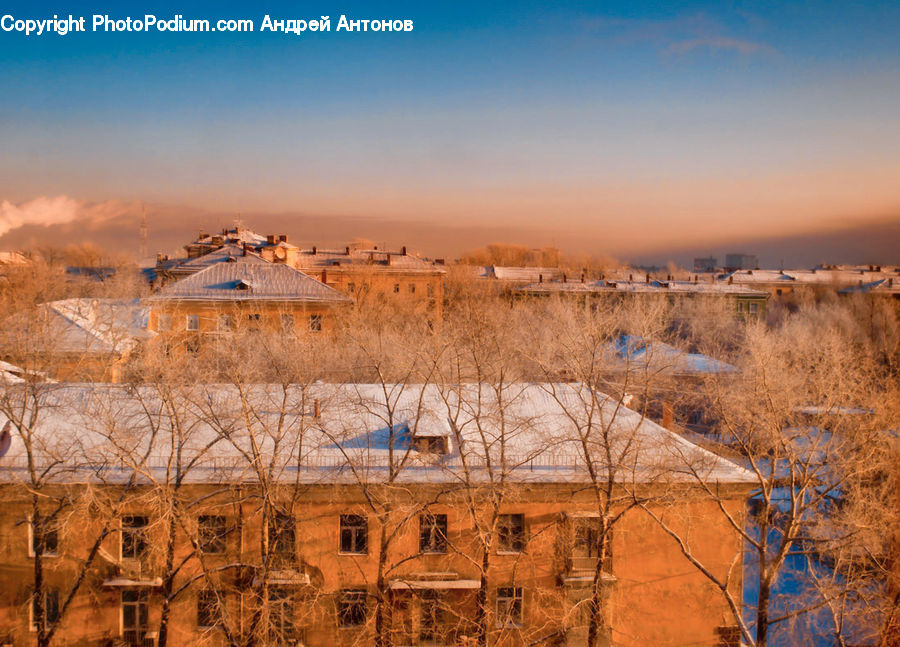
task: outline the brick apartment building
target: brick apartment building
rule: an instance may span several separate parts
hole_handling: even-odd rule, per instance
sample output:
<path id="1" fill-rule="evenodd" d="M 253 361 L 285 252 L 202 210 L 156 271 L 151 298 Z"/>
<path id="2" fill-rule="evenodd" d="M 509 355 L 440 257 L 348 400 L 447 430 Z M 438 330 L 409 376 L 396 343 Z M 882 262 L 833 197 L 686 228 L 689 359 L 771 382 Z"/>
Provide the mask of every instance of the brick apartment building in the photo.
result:
<path id="1" fill-rule="evenodd" d="M 408 252 L 406 247 L 393 251 L 372 246 L 348 245 L 341 249 L 327 249 L 316 246 L 300 247 L 289 242 L 287 234 L 271 234 L 263 236 L 244 228 L 236 227 L 215 235 L 201 232 L 197 239 L 185 246 L 187 259 L 159 258 L 156 267 L 157 281 L 162 284 L 183 277 L 219 260 L 222 255 L 243 256 L 251 255 L 269 263 L 286 265 L 297 269 L 358 301 L 377 299 L 387 303 L 398 302 L 418 305 L 437 320 L 441 317 L 445 271 L 441 263 L 426 260 Z"/>
<path id="2" fill-rule="evenodd" d="M 589 603 L 596 586 L 603 603 L 598 645 L 737 644 L 725 599 L 681 555 L 677 545 L 634 501 L 639 500 L 664 518 L 721 577 L 740 556 L 743 545 L 722 513 L 690 496 L 691 486 L 678 476 L 688 462 L 698 464 L 728 497 L 725 505 L 736 520 L 742 518 L 750 480 L 743 469 L 690 443 L 599 394 L 574 384 L 511 384 L 501 397 L 484 385 L 313 385 L 305 388 L 258 385 L 239 398 L 234 387 L 182 387 L 177 397 L 110 386 L 48 388 L 36 423 L 16 422 L 7 454 L 0 458 L 0 644 L 35 645 L 39 630 L 57 632 L 56 645 L 244 644 L 253 635 L 259 645 L 471 645 L 482 630 L 491 645 L 585 645 Z M 601 561 L 597 552 L 603 502 L 587 470 L 588 461 L 601 468 L 582 440 L 590 421 L 576 415 L 585 397 L 601 403 L 596 412 L 616 458 L 613 513 L 621 515 L 611 530 L 611 549 Z M 731 584 L 740 591 L 739 569 Z"/>

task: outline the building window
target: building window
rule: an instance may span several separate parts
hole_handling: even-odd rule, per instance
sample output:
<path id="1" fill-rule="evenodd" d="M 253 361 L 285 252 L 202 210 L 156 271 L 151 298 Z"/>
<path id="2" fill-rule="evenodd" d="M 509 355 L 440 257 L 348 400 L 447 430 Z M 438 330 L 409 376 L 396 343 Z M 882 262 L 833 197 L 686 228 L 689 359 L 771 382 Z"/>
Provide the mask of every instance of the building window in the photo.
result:
<path id="1" fill-rule="evenodd" d="M 221 624 L 221 616 L 219 612 L 219 598 L 215 591 L 203 589 L 198 591 L 197 604 L 197 628 L 210 628 L 215 627 Z"/>
<path id="2" fill-rule="evenodd" d="M 440 591 L 426 590 L 422 592 L 420 607 L 419 642 L 444 643 L 446 638 L 445 634 L 447 626 L 447 617 L 445 600 Z"/>
<path id="3" fill-rule="evenodd" d="M 231 315 L 227 314 L 220 314 L 218 317 L 218 330 L 221 332 L 228 332 L 232 330 L 233 326 L 232 319 Z"/>
<path id="4" fill-rule="evenodd" d="M 202 515 L 198 517 L 198 546 L 200 551 L 205 554 L 221 554 L 225 552 L 227 530 L 225 517 L 216 515 Z"/>
<path id="5" fill-rule="evenodd" d="M 367 554 L 367 549 L 368 526 L 366 517 L 362 515 L 354 515 L 340 515 L 340 552 L 354 554 Z"/>
<path id="6" fill-rule="evenodd" d="M 246 315 L 246 321 L 248 329 L 253 330 L 258 329 L 261 319 L 260 313 L 251 313 Z"/>
<path id="7" fill-rule="evenodd" d="M 56 556 L 58 553 L 58 546 L 59 536 L 56 522 L 46 518 L 42 518 L 43 534 L 43 550 L 39 552 L 44 556 Z M 29 536 L 28 540 L 29 556 L 33 557 L 38 554 L 37 535 L 34 531 L 34 523 L 33 521 L 28 524 L 28 532 Z"/>
<path id="8" fill-rule="evenodd" d="M 366 590 L 345 589 L 340 592 L 340 597 L 338 603 L 338 622 L 341 627 L 349 627 L 358 626 L 364 624 L 366 620 Z"/>
<path id="9" fill-rule="evenodd" d="M 148 546 L 146 532 L 148 524 L 148 518 L 144 516 L 124 516 L 121 520 L 121 557 L 125 559 L 138 559 L 142 557 L 146 554 Z"/>
<path id="10" fill-rule="evenodd" d="M 148 593 L 143 590 L 123 590 L 121 595 L 122 605 L 122 635 L 124 642 L 128 645 L 138 646 L 142 645 L 149 626 L 149 620 Z"/>
<path id="11" fill-rule="evenodd" d="M 355 283 L 353 282 L 348 282 L 347 285 L 347 291 L 351 293 L 355 293 Z"/>
<path id="12" fill-rule="evenodd" d="M 523 589 L 520 587 L 499 587 L 497 590 L 497 622 L 498 626 L 517 626 L 522 624 L 523 612 Z"/>
<path id="13" fill-rule="evenodd" d="M 744 304 L 742 301 L 738 301 L 737 305 L 737 309 L 739 313 L 742 313 L 744 310 Z"/>
<path id="14" fill-rule="evenodd" d="M 408 290 L 410 294 L 414 294 L 416 290 L 416 288 L 415 284 L 412 284 L 412 283 L 408 285 Z"/>
<path id="15" fill-rule="evenodd" d="M 311 314 L 309 320 L 309 330 L 312 332 L 321 332 L 323 324 L 323 318 L 321 314 Z"/>
<path id="16" fill-rule="evenodd" d="M 576 519 L 574 531 L 574 544 L 573 555 L 577 558 L 595 559 L 599 557 L 599 539 L 600 533 L 599 520 L 595 518 L 584 518 L 580 519 Z"/>
<path id="17" fill-rule="evenodd" d="M 433 285 L 429 283 L 426 287 L 426 291 L 427 297 L 432 298 L 434 297 L 434 287 Z"/>
<path id="18" fill-rule="evenodd" d="M 500 514 L 498 520 L 498 550 L 502 552 L 513 552 L 517 553 L 523 551 L 525 544 L 525 523 L 523 514 Z"/>
<path id="19" fill-rule="evenodd" d="M 44 609 L 43 628 L 46 631 L 59 621 L 59 598 L 58 591 L 54 589 L 48 589 L 43 592 L 43 605 Z M 30 627 L 32 631 L 38 631 L 38 624 L 37 620 L 38 612 L 38 595 L 32 595 L 30 611 Z"/>
<path id="20" fill-rule="evenodd" d="M 420 552 L 427 553 L 447 553 L 447 514 L 424 514 L 420 516 Z"/>
<path id="21" fill-rule="evenodd" d="M 595 570 L 597 562 L 600 556 L 601 532 L 600 520 L 596 517 L 583 517 L 574 519 L 574 538 L 572 554 L 572 568 L 576 570 Z M 606 541 L 605 558 L 602 567 L 605 572 L 612 573 L 612 538 L 610 534 Z"/>
<path id="22" fill-rule="evenodd" d="M 274 588 L 269 590 L 269 602 L 268 606 L 269 616 L 270 644 L 277 645 L 283 645 L 294 644 L 295 634 L 294 620 L 295 616 L 295 607 L 293 593 L 287 589 Z"/>
<path id="23" fill-rule="evenodd" d="M 269 538 L 270 546 L 270 551 L 279 559 L 293 561 L 295 554 L 295 520 L 291 515 L 276 514 L 270 522 Z"/>
<path id="24" fill-rule="evenodd" d="M 400 285 L 399 283 L 395 283 L 393 286 L 393 292 L 395 293 L 399 293 L 400 291 Z"/>
<path id="25" fill-rule="evenodd" d="M 157 331 L 171 331 L 171 314 L 166 314 L 161 313 L 157 315 Z"/>
<path id="26" fill-rule="evenodd" d="M 416 450 L 421 453 L 436 454 L 447 454 L 449 449 L 448 444 L 448 438 L 443 436 L 416 436 L 414 445 Z"/>
<path id="27" fill-rule="evenodd" d="M 758 303 L 754 303 L 753 302 L 749 303 L 749 312 L 752 314 L 756 314 L 758 311 Z"/>
<path id="28" fill-rule="evenodd" d="M 199 331 L 199 315 L 195 314 L 187 314 L 186 317 L 186 331 Z"/>
<path id="29" fill-rule="evenodd" d="M 281 321 L 281 325 L 282 331 L 286 333 L 290 333 L 294 332 L 295 328 L 295 320 L 293 314 L 287 314 L 285 313 L 280 315 Z"/>

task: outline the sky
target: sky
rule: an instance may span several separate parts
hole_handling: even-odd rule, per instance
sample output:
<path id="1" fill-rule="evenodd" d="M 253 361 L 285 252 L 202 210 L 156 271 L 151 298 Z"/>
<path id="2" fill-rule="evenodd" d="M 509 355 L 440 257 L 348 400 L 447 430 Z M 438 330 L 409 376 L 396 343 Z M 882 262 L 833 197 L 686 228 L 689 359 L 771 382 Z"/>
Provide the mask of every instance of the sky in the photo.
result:
<path id="1" fill-rule="evenodd" d="M 305 218 L 370 219 L 437 227 L 461 227 L 515 243 L 540 235 L 592 252 L 614 256 L 663 254 L 672 249 L 715 250 L 726 244 L 867 226 L 900 220 L 900 4 L 893 2 L 716 3 L 700 2 L 456 2 L 413 3 L 149 3 L 131 10 L 106 2 L 4 3 L 0 13 L 25 18 L 90 15 L 253 19 L 256 33 L 97 33 L 32 36 L 0 31 L 0 235 L 26 225 L 56 225 L 116 210 L 113 205 L 149 205 L 151 213 L 221 214 L 293 214 L 302 240 Z M 413 32 L 351 33 L 334 31 L 342 13 L 350 18 L 413 19 Z M 331 17 L 331 31 L 298 35 L 258 31 L 266 13 L 274 19 Z M 455 245 L 483 246 L 477 233 Z"/>

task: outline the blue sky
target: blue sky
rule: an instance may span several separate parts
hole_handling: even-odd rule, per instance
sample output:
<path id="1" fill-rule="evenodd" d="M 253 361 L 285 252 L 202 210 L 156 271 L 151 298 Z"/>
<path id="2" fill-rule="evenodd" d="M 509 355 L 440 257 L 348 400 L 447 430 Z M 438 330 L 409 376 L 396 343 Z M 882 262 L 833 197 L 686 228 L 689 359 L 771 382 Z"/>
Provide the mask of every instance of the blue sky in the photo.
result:
<path id="1" fill-rule="evenodd" d="M 900 5 L 895 2 L 724 3 L 557 2 L 553 3 L 152 3 L 126 11 L 114 3 L 5 3 L 0 13 L 33 19 L 56 14 L 183 15 L 187 18 L 251 18 L 258 27 L 267 12 L 274 18 L 332 17 L 330 34 L 83 34 L 32 36 L 0 32 L 0 199 L 19 204 L 39 196 L 67 195 L 80 200 L 135 199 L 218 209 L 308 212 L 400 217 L 421 220 L 543 224 L 549 217 L 562 229 L 596 224 L 629 236 L 627 222 L 674 232 L 721 215 L 754 227 L 800 227 L 897 214 L 900 137 Z M 415 22 L 413 33 L 336 33 L 339 15 L 355 18 L 407 18 Z"/>

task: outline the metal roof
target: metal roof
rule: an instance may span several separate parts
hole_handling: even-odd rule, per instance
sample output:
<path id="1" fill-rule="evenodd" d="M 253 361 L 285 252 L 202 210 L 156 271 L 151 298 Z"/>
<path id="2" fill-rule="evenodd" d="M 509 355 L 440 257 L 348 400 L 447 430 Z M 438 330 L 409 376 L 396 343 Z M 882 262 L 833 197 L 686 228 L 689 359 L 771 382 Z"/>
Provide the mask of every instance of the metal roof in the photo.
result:
<path id="1" fill-rule="evenodd" d="M 165 287 L 149 300 L 154 301 L 183 300 L 204 301 L 286 301 L 337 304 L 349 303 L 351 299 L 330 287 L 298 270 L 282 264 L 262 263 L 226 262 L 217 263 Z"/>
<path id="2" fill-rule="evenodd" d="M 131 388 L 119 385 L 47 385 L 40 396 L 44 404 L 33 434 L 37 463 L 56 464 L 56 479 L 67 482 L 94 480 L 121 482 L 137 469 L 145 479 L 162 478 L 175 467 L 169 457 L 172 442 L 177 439 L 187 482 L 254 481 L 257 477 L 247 457 L 258 447 L 273 478 L 294 482 L 333 483 L 383 482 L 392 473 L 398 482 L 437 483 L 483 482 L 503 470 L 512 481 L 543 483 L 583 482 L 588 479 L 587 457 L 597 470 L 614 469 L 616 481 L 649 483 L 669 479 L 692 482 L 695 471 L 718 483 L 752 483 L 754 478 L 748 471 L 664 428 L 610 398 L 576 383 L 517 383 L 506 385 L 499 395 L 494 384 L 425 385 L 322 384 L 245 386 L 239 397 L 236 387 L 223 385 L 179 386 L 177 401 L 161 402 L 154 387 Z M 11 450 L 0 462 L 0 481 L 25 478 L 26 454 L 20 435 L 14 429 Z M 412 439 L 418 434 L 447 429 L 452 433 L 448 454 L 420 453 Z M 606 446 L 613 457 L 613 465 L 606 464 Z M 253 415 L 244 415 L 243 405 L 252 407 Z M 172 440 L 173 428 L 181 435 Z"/>

